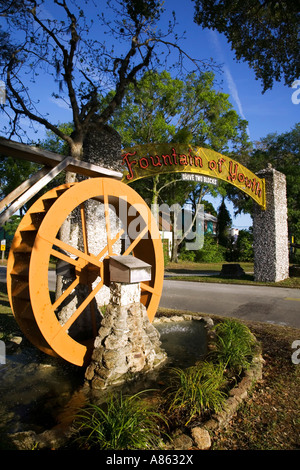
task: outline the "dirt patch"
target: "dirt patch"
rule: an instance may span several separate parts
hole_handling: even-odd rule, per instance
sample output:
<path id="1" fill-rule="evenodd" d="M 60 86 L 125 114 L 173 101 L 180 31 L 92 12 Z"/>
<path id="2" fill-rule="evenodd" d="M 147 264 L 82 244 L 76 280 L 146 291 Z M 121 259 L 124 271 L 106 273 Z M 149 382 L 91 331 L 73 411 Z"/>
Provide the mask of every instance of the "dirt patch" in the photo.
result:
<path id="1" fill-rule="evenodd" d="M 252 391 L 247 401 L 243 403 L 235 416 L 224 431 L 220 431 L 214 434 L 212 449 L 227 450 L 295 450 L 300 448 L 300 404 L 299 399 L 300 393 L 300 364 L 293 364 L 292 355 L 295 351 L 292 347 L 293 342 L 300 339 L 300 330 L 287 327 L 248 322 L 247 324 L 261 344 L 264 363 L 262 380 L 258 382 Z"/>

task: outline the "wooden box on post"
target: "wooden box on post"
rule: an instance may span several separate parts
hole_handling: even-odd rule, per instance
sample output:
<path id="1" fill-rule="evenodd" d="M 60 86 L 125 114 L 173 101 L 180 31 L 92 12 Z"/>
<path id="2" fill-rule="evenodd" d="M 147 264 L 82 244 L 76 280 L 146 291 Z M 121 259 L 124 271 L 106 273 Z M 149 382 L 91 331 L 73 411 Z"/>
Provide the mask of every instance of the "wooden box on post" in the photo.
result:
<path id="1" fill-rule="evenodd" d="M 110 281 L 130 284 L 143 282 L 151 280 L 151 266 L 143 261 L 131 255 L 126 256 L 114 256 L 110 257 L 109 262 Z"/>

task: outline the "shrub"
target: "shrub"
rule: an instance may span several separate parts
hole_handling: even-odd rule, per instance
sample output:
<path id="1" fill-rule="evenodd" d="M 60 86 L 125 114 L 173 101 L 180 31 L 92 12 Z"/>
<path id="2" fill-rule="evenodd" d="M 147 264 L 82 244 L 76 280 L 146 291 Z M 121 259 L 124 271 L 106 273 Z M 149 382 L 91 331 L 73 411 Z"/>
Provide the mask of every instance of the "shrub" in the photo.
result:
<path id="1" fill-rule="evenodd" d="M 242 369 L 247 369 L 251 363 L 255 349 L 256 344 L 255 339 L 247 326 L 235 320 L 227 319 L 215 325 L 216 338 L 215 343 L 215 350 L 211 352 L 211 357 L 218 362 L 222 363 L 234 373 L 241 373 Z"/>
<path id="2" fill-rule="evenodd" d="M 221 364 L 217 365 L 207 362 L 202 362 L 185 370 L 177 368 L 172 369 L 171 382 L 171 386 L 167 389 L 169 404 L 169 411 L 175 411 L 182 410 L 187 416 L 186 426 L 196 415 L 201 415 L 208 411 L 211 412 L 218 412 L 222 410 L 226 395 L 223 390 L 226 383 L 226 378 L 224 378 L 224 369 Z"/>
<path id="3" fill-rule="evenodd" d="M 160 442 L 159 422 L 166 420 L 158 413 L 151 410 L 149 404 L 146 400 L 142 400 L 140 396 L 142 392 L 129 397 L 117 396 L 110 396 L 105 407 L 92 404 L 89 405 L 76 417 L 75 424 L 79 432 L 78 440 L 81 447 L 89 449 L 119 450 L 132 449 L 130 450 L 157 448 Z"/>
<path id="4" fill-rule="evenodd" d="M 225 260 L 226 254 L 226 248 L 219 245 L 214 237 L 210 235 L 205 235 L 204 240 L 204 245 L 202 249 L 197 251 L 196 256 L 196 262 L 221 262 Z"/>
<path id="5" fill-rule="evenodd" d="M 179 255 L 179 259 L 185 261 L 191 261 L 191 262 L 195 261 L 195 252 L 191 250 L 192 251 L 182 250 Z"/>

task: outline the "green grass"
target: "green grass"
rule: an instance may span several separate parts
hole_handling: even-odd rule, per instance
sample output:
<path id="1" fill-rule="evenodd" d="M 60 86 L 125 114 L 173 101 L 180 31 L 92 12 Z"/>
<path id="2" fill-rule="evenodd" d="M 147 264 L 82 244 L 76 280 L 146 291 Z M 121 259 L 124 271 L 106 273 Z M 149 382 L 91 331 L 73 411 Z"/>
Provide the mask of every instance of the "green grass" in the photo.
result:
<path id="1" fill-rule="evenodd" d="M 219 273 L 221 272 L 223 263 L 198 263 L 186 261 L 180 261 L 177 263 L 168 263 L 165 268 L 165 273 L 174 273 L 173 277 L 168 275 L 168 279 L 200 282 L 212 283 L 233 284 L 277 287 L 300 288 L 300 277 L 291 277 L 283 281 L 275 282 L 263 282 L 255 281 L 253 275 L 254 267 L 253 263 L 239 263 L 246 273 L 242 278 L 222 278 Z M 205 276 L 204 273 L 214 273 L 214 275 Z M 185 275 L 189 273 L 189 277 Z"/>
<path id="2" fill-rule="evenodd" d="M 179 260 L 178 263 L 168 262 L 165 267 L 165 271 L 172 271 L 172 273 L 175 269 L 178 273 L 180 270 L 197 271 L 221 271 L 222 267 L 226 262 L 211 263 L 204 263 L 188 261 L 183 260 Z M 247 272 L 254 273 L 254 264 L 250 262 L 239 262 L 240 266 Z"/>

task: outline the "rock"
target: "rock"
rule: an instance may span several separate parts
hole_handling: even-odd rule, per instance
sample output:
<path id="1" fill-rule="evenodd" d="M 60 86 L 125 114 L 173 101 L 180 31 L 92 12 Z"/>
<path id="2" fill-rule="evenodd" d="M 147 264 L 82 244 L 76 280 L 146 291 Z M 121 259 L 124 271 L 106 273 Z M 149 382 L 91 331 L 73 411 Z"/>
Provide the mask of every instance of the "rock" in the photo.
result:
<path id="1" fill-rule="evenodd" d="M 90 384 L 92 388 L 105 388 L 111 385 L 118 384 L 123 382 L 137 372 L 148 372 L 166 360 L 166 353 L 162 350 L 158 330 L 150 323 L 145 306 L 140 303 L 140 288 L 139 284 L 130 285 L 111 282 L 111 299 L 104 316 L 97 336 L 94 342 L 94 349 L 92 355 L 91 362 L 86 370 L 85 378 Z"/>
<path id="2" fill-rule="evenodd" d="M 174 438 L 172 445 L 173 444 L 172 446 L 174 450 L 186 450 L 190 449 L 193 445 L 193 442 L 191 438 L 185 434 L 181 434 Z"/>
<path id="3" fill-rule="evenodd" d="M 9 435 L 10 438 L 13 443 L 17 448 L 19 450 L 33 450 L 37 442 L 37 436 L 35 432 L 31 431 L 23 431 L 25 432 L 20 432 Z"/>
<path id="4" fill-rule="evenodd" d="M 223 264 L 222 267 L 222 269 L 220 273 L 220 277 L 227 278 L 240 278 L 244 276 L 246 274 L 245 273 L 242 267 L 238 264 Z"/>
<path id="5" fill-rule="evenodd" d="M 23 340 L 24 339 L 20 336 L 14 336 L 10 338 L 10 342 L 11 341 L 16 344 L 19 345 L 20 345 Z"/>
<path id="6" fill-rule="evenodd" d="M 208 431 L 200 427 L 196 427 L 192 429 L 191 433 L 194 440 L 199 450 L 208 450 L 211 446 L 211 440 Z"/>

